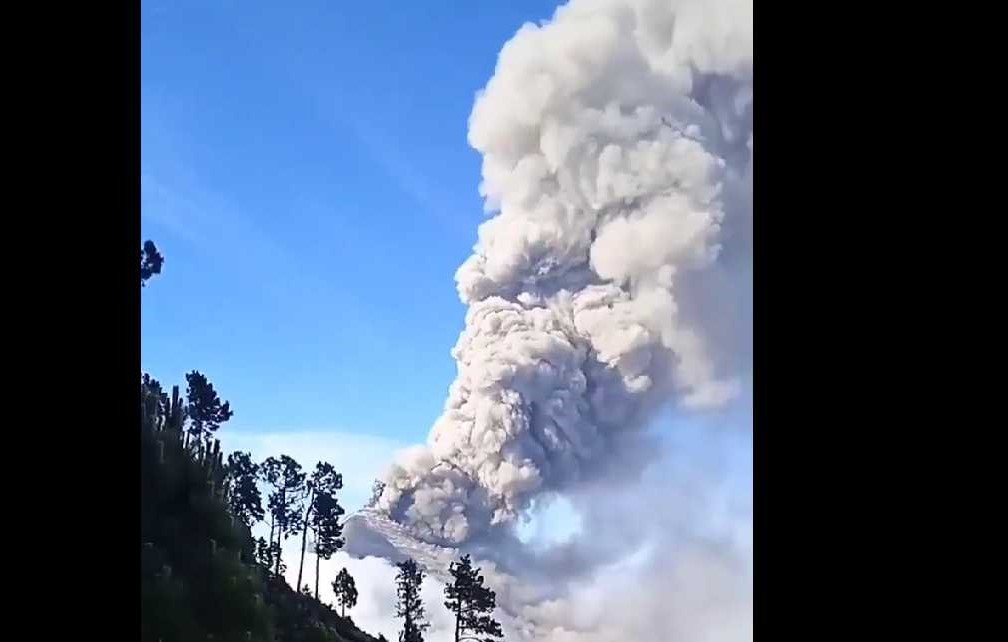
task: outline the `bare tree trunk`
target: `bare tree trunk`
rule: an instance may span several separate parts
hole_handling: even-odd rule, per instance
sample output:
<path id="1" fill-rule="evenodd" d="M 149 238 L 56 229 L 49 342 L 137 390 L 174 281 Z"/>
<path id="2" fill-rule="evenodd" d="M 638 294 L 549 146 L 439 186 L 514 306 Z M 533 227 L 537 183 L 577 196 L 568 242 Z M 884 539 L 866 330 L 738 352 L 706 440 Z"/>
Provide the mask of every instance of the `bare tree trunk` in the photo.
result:
<path id="1" fill-rule="evenodd" d="M 271 518 L 270 523 L 271 527 L 269 539 L 269 548 L 268 546 L 269 555 L 272 556 L 273 549 L 273 545 L 275 530 L 275 515 L 271 512 Z"/>
<path id="2" fill-rule="evenodd" d="M 281 542 L 282 540 L 283 528 L 281 524 L 278 528 L 277 539 L 276 551 L 275 568 L 275 574 L 279 576 L 280 574 L 281 552 Z"/>
<path id="3" fill-rule="evenodd" d="M 320 560 L 317 549 L 318 544 L 316 541 L 316 564 L 315 593 L 316 599 L 320 601 L 319 590 L 319 578 Z"/>
<path id="4" fill-rule="evenodd" d="M 302 542 L 298 576 L 297 585 L 299 591 L 301 585 L 303 569 L 304 555 L 305 555 L 309 516 L 311 512 L 314 495 L 313 491 L 309 496 L 302 524 Z"/>
<path id="5" fill-rule="evenodd" d="M 456 612 L 455 633 L 455 642 L 460 642 L 460 630 L 461 608 L 461 600 L 459 599 L 457 608 Z"/>
<path id="6" fill-rule="evenodd" d="M 282 547 L 283 525 L 278 525 L 278 529 L 276 547 L 275 572 L 278 575 L 280 575 L 280 570 Z"/>
<path id="7" fill-rule="evenodd" d="M 277 556 L 275 562 L 276 569 L 275 572 L 279 577 L 280 573 L 280 568 L 283 528 L 283 523 L 281 519 L 281 523 L 278 525 L 277 548 Z M 280 509 L 284 513 L 280 516 L 285 519 L 286 511 L 286 489 L 285 486 L 281 493 L 280 504 Z"/>

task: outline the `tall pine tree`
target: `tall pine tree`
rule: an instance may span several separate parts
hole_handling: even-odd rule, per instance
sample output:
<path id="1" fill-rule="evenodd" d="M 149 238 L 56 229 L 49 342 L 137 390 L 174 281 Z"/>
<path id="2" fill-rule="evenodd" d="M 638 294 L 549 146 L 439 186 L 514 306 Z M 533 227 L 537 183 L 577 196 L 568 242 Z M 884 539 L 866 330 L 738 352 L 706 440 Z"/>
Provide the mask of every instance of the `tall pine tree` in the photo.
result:
<path id="1" fill-rule="evenodd" d="M 345 617 L 345 611 L 346 607 L 352 608 L 356 604 L 358 595 L 353 578 L 344 566 L 332 584 L 332 586 L 338 603 L 341 607 L 341 617 Z"/>
<path id="2" fill-rule="evenodd" d="M 492 638 L 499 638 L 503 635 L 500 624 L 491 616 L 496 604 L 495 592 L 484 585 L 484 579 L 479 568 L 473 568 L 470 555 L 463 555 L 459 562 L 452 562 L 449 570 L 454 580 L 445 587 L 445 605 L 455 616 L 455 642 L 492 642 Z"/>
<path id="3" fill-rule="evenodd" d="M 225 479 L 228 503 L 231 513 L 250 528 L 264 518 L 261 495 L 257 483 L 259 475 L 259 465 L 252 461 L 250 454 L 245 452 L 234 452 L 229 454 L 225 470 Z"/>
<path id="4" fill-rule="evenodd" d="M 280 576 L 282 572 L 281 548 L 283 540 L 301 533 L 301 502 L 305 491 L 306 475 L 297 461 L 287 455 L 281 455 L 280 460 L 270 457 L 262 464 L 263 478 L 275 489 L 270 494 L 268 500 L 271 522 L 270 552 L 274 566 L 273 572 Z"/>
<path id="5" fill-rule="evenodd" d="M 324 542 L 319 537 L 323 526 L 329 527 L 331 522 L 344 512 L 335 499 L 336 492 L 342 488 L 342 475 L 336 472 L 331 464 L 324 462 L 318 462 L 315 469 L 306 484 L 306 501 L 300 512 L 300 524 L 302 531 L 302 541 L 297 584 L 301 585 L 304 558 L 309 530 L 316 534 L 316 554 L 320 550 L 327 553 L 334 543 L 329 539 Z M 317 554 L 316 573 L 316 597 L 318 592 L 318 556 Z M 325 543 L 329 546 L 318 546 Z M 340 536 L 338 531 L 334 537 Z"/>
<path id="6" fill-rule="evenodd" d="M 315 596 L 319 600 L 319 583 L 320 561 L 329 559 L 343 546 L 341 517 L 345 512 L 334 496 L 323 493 L 319 495 L 316 501 L 318 507 L 313 527 L 315 531 L 316 577 Z"/>
<path id="7" fill-rule="evenodd" d="M 396 577 L 398 602 L 396 611 L 396 615 L 404 620 L 404 626 L 399 636 L 399 642 L 423 642 L 423 634 L 429 627 L 426 618 L 425 610 L 420 595 L 420 589 L 425 575 L 413 559 L 409 559 L 398 564 L 399 572 Z"/>
<path id="8" fill-rule="evenodd" d="M 221 424 L 229 420 L 233 415 L 229 402 L 222 402 L 212 384 L 207 380 L 206 376 L 195 370 L 186 374 L 187 386 L 187 409 L 189 422 L 188 430 L 197 446 L 205 439 L 209 439 Z"/>
<path id="9" fill-rule="evenodd" d="M 278 547 L 274 544 L 278 518 L 280 512 L 280 493 L 278 489 L 281 471 L 280 462 L 277 458 L 271 456 L 262 462 L 259 468 L 261 479 L 274 489 L 269 494 L 267 500 L 267 509 L 270 520 L 270 531 L 268 543 L 265 548 L 261 548 L 257 550 L 258 557 L 265 563 L 268 570 L 272 571 L 276 565 Z"/>

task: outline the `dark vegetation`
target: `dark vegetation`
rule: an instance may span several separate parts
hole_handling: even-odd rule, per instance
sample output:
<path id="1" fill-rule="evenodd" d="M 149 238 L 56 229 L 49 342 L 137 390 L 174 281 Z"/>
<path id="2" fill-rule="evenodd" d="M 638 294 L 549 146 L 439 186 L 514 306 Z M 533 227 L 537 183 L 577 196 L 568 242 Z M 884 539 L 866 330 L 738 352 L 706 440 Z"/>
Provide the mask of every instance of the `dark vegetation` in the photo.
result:
<path id="1" fill-rule="evenodd" d="M 341 642 L 376 642 L 376 638 L 359 631 L 349 618 L 343 618 L 314 595 L 295 592 L 278 573 L 272 561 L 252 538 L 250 526 L 264 516 L 255 479 L 259 468 L 246 453 L 233 453 L 225 460 L 213 433 L 190 429 L 191 402 L 183 401 L 176 386 L 169 398 L 157 381 L 145 375 L 141 383 L 141 639 L 149 642 L 238 641 Z M 324 530 L 322 518 L 308 515 L 308 528 L 324 539 L 337 529 Z M 323 508 L 333 514 L 334 497 Z M 211 386 L 196 389 L 210 396 Z"/>
<path id="2" fill-rule="evenodd" d="M 485 585 L 479 568 L 472 567 L 470 556 L 465 554 L 458 562 L 454 562 L 449 566 L 453 581 L 445 587 L 445 607 L 455 615 L 455 629 L 454 642 L 471 641 L 481 642 L 502 637 L 501 625 L 493 619 L 492 613 L 496 605 L 496 594 Z"/>
<path id="3" fill-rule="evenodd" d="M 152 241 L 148 240 L 142 245 L 140 256 L 140 277 L 141 287 L 144 287 L 146 283 L 153 275 L 160 274 L 164 259 Z"/>
<path id="4" fill-rule="evenodd" d="M 426 613 L 420 595 L 420 588 L 425 575 L 423 571 L 411 558 L 398 564 L 399 572 L 396 576 L 398 601 L 396 615 L 404 620 L 403 628 L 399 638 L 400 642 L 423 642 L 423 633 L 430 627 L 426 620 Z"/>
<path id="5" fill-rule="evenodd" d="M 349 606 L 351 608 L 356 605 L 358 595 L 353 577 L 349 573 L 344 567 L 333 582 L 332 585 L 337 601 L 341 608 L 341 615 L 345 615 L 345 608 Z"/>
<path id="6" fill-rule="evenodd" d="M 234 415 L 229 403 L 223 400 L 205 375 L 195 370 L 187 374 L 184 398 L 176 385 L 169 395 L 157 380 L 143 373 L 140 386 L 141 460 L 141 640 L 147 642 L 389 642 L 382 636 L 375 638 L 359 630 L 344 613 L 358 602 L 354 579 L 344 567 L 332 585 L 341 612 L 319 600 L 319 566 L 343 546 L 341 516 L 345 513 L 336 496 L 344 481 L 331 464 L 319 461 L 309 474 L 290 456 L 270 457 L 258 464 L 244 451 L 224 455 L 214 434 Z M 455 642 L 501 637 L 500 625 L 490 616 L 496 603 L 494 593 L 483 585 L 483 577 L 466 556 L 450 568 L 454 580 L 445 590 L 446 606 L 456 616 Z M 420 593 L 424 573 L 412 559 L 399 564 L 397 615 L 405 620 L 399 642 L 421 642 L 428 625 Z M 309 537 L 315 558 L 314 592 L 306 583 L 299 592 L 286 583 L 280 544 L 291 537 L 300 537 L 297 585 L 301 585 Z M 141 249 L 141 286 L 161 270 L 164 260 L 150 240 Z M 251 528 L 265 520 L 269 525 L 269 539 L 253 539 Z M 269 489 L 264 510 L 261 487 Z M 383 491 L 378 481 L 372 504 Z"/>

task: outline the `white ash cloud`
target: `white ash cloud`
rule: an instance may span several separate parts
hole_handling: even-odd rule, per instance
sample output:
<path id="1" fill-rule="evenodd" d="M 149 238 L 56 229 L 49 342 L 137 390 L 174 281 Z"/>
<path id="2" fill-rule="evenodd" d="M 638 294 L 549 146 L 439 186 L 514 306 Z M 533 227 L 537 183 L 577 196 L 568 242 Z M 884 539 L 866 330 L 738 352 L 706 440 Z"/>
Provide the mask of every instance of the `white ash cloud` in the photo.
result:
<path id="1" fill-rule="evenodd" d="M 738 642 L 752 639 L 752 501 L 751 468 L 743 462 L 751 459 L 751 414 L 737 404 L 704 425 L 693 425 L 668 438 L 657 466 L 648 471 L 638 483 L 619 486 L 607 483 L 590 484 L 568 495 L 586 528 L 566 542 L 538 552 L 500 544 L 473 549 L 474 557 L 491 559 L 488 583 L 504 587 L 499 603 L 509 615 L 515 639 L 554 642 L 610 642 L 636 640 L 659 642 Z"/>
<path id="2" fill-rule="evenodd" d="M 459 367 L 443 413 L 433 426 L 427 445 L 406 452 L 389 471 L 379 507 L 425 540 L 456 545 L 514 520 L 538 493 L 567 489 L 601 474 L 626 474 L 627 446 L 639 443 L 639 431 L 665 402 L 675 402 L 687 409 L 718 408 L 732 400 L 751 371 L 752 153 L 753 149 L 752 0 L 573 0 L 541 26 L 525 24 L 501 50 L 495 73 L 476 100 L 469 122 L 469 142 L 483 157 L 481 192 L 493 217 L 479 227 L 477 246 L 456 274 L 460 298 L 469 306 L 465 327 L 452 353 Z"/>
<path id="3" fill-rule="evenodd" d="M 470 553 L 497 595 L 497 615 L 509 640 L 548 642 L 626 642 L 634 639 L 655 642 L 739 642 L 752 639 L 752 512 L 751 459 L 751 415 L 738 403 L 698 425 L 696 421 L 667 437 L 656 464 L 635 483 L 618 485 L 606 481 L 584 485 L 567 494 L 572 510 L 579 514 L 582 527 L 560 542 L 538 546 L 528 546 L 500 531 L 492 538 L 478 538 L 463 545 L 461 551 L 427 544 L 399 535 L 400 526 L 387 521 L 369 527 L 361 515 L 355 516 L 347 529 L 348 553 L 354 557 L 382 556 L 394 562 L 410 556 L 432 571 L 425 585 L 425 602 L 437 620 L 429 633 L 431 642 L 452 639 L 451 621 L 445 622 L 438 598 L 449 562 L 463 552 Z M 387 622 L 381 630 L 395 630 L 394 599 L 379 607 Z"/>

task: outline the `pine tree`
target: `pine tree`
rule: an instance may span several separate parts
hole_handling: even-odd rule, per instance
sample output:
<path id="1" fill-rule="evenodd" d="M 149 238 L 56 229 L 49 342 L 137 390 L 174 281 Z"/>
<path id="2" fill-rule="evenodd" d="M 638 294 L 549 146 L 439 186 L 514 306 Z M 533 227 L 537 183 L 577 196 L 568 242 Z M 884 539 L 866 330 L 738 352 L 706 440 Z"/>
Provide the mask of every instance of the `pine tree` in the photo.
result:
<path id="1" fill-rule="evenodd" d="M 269 563 L 266 568 L 271 571 L 276 567 L 277 551 L 274 542 L 276 538 L 277 517 L 280 511 L 280 494 L 278 488 L 280 477 L 280 461 L 272 456 L 262 462 L 259 469 L 261 479 L 274 489 L 267 497 L 267 510 L 270 520 L 270 533 L 267 546 L 262 559 L 267 559 Z"/>
<path id="2" fill-rule="evenodd" d="M 204 438 L 208 438 L 225 422 L 233 416 L 229 402 L 222 403 L 213 386 L 202 373 L 194 370 L 186 375 L 187 385 L 187 407 L 189 422 L 188 430 L 197 446 L 202 442 Z"/>
<path id="3" fill-rule="evenodd" d="M 274 567 L 273 558 L 273 549 L 271 544 L 268 544 L 264 538 L 260 537 L 255 540 L 255 559 L 260 565 L 267 569 L 271 569 Z"/>
<path id="4" fill-rule="evenodd" d="M 299 510 L 300 525 L 302 536 L 301 551 L 297 584 L 301 583 L 308 531 L 315 532 L 317 541 L 316 550 L 316 596 L 318 592 L 318 581 L 319 551 L 326 553 L 326 560 L 335 550 L 330 551 L 334 544 L 331 536 L 324 541 L 318 537 L 324 525 L 328 536 L 332 528 L 330 522 L 338 520 L 339 515 L 344 513 L 335 498 L 336 491 L 342 489 L 342 475 L 336 472 L 331 464 L 324 462 L 318 462 L 315 469 L 305 485 L 305 504 Z M 340 534 L 337 521 L 335 538 Z"/>
<path id="5" fill-rule="evenodd" d="M 249 453 L 243 452 L 234 452 L 229 455 L 225 469 L 225 480 L 228 492 L 227 497 L 231 514 L 238 518 L 249 528 L 263 519 L 264 515 L 261 494 L 257 484 L 259 473 L 259 465 L 253 462 Z"/>
<path id="6" fill-rule="evenodd" d="M 140 276 L 141 286 L 144 287 L 147 280 L 149 280 L 153 275 L 160 274 L 164 259 L 154 244 L 151 240 L 146 240 L 143 245 L 140 254 Z"/>
<path id="7" fill-rule="evenodd" d="M 316 561 L 316 599 L 319 595 L 318 583 L 319 585 L 320 561 L 329 559 L 343 546 L 341 516 L 345 513 L 335 496 L 323 493 L 317 497 L 317 512 L 313 527 L 316 535 L 315 547 Z"/>
<path id="8" fill-rule="evenodd" d="M 337 601 L 341 607 L 341 616 L 345 618 L 345 611 L 346 607 L 353 608 L 356 604 L 358 595 L 353 578 L 344 566 L 332 584 Z"/>
<path id="9" fill-rule="evenodd" d="M 306 476 L 299 463 L 288 455 L 281 455 L 279 460 L 271 457 L 264 461 L 261 469 L 263 477 L 274 489 L 267 498 L 271 524 L 270 547 L 274 565 L 273 573 L 280 576 L 283 568 L 281 547 L 283 540 L 300 533 L 301 501 L 305 490 Z"/>
<path id="10" fill-rule="evenodd" d="M 470 555 L 464 555 L 459 562 L 452 562 L 449 569 L 454 581 L 445 587 L 445 605 L 455 616 L 455 642 L 469 641 L 478 642 L 492 642 L 491 638 L 498 638 L 503 636 L 500 624 L 491 616 L 496 604 L 495 592 L 484 585 L 484 581 L 479 568 L 473 568 Z M 488 636 L 480 639 L 480 635 Z"/>
<path id="11" fill-rule="evenodd" d="M 398 564 L 399 572 L 396 577 L 398 602 L 396 612 L 396 616 L 404 619 L 404 627 L 399 636 L 399 642 L 423 642 L 423 634 L 429 627 L 420 595 L 420 588 L 425 575 L 413 559 L 409 559 Z"/>

